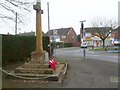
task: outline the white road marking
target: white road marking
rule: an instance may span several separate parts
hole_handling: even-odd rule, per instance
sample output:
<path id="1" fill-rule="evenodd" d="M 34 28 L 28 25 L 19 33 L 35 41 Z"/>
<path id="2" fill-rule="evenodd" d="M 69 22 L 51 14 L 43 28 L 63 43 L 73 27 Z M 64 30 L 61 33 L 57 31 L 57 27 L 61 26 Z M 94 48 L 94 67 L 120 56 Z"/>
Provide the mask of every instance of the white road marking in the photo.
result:
<path id="1" fill-rule="evenodd" d="M 87 56 L 102 56 L 100 55 L 91 55 L 87 54 Z"/>
<path id="2" fill-rule="evenodd" d="M 110 81 L 114 83 L 118 83 L 120 78 L 120 77 L 116 76 L 111 76 L 110 79 Z"/>

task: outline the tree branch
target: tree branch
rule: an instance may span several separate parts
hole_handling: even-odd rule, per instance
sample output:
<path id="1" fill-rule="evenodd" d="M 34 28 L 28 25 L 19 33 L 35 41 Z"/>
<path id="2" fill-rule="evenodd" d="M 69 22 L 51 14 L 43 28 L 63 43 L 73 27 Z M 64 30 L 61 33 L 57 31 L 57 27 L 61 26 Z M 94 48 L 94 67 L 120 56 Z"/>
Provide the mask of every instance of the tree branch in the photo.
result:
<path id="1" fill-rule="evenodd" d="M 4 0 L 17 7 L 18 7 L 18 5 L 14 3 L 9 0 Z"/>
<path id="2" fill-rule="evenodd" d="M 12 21 L 16 21 L 11 17 L 0 14 L 0 18 L 4 19 L 8 19 Z"/>
<path id="3" fill-rule="evenodd" d="M 0 12 L 0 18 L 2 19 L 6 19 L 10 20 L 15 21 L 15 17 L 12 16 L 15 16 L 16 12 L 18 13 L 18 18 L 17 16 L 18 20 L 18 23 L 23 23 L 23 19 L 22 18 L 23 16 L 26 12 L 30 12 L 31 10 L 31 6 L 32 6 L 34 2 L 27 2 L 27 0 L 3 0 L 5 1 L 0 1 L 0 8 L 3 8 L 4 11 L 5 9 L 7 13 L 4 13 Z M 23 14 L 23 15 L 21 14 L 22 12 Z M 9 13 L 11 14 L 6 14 Z"/>

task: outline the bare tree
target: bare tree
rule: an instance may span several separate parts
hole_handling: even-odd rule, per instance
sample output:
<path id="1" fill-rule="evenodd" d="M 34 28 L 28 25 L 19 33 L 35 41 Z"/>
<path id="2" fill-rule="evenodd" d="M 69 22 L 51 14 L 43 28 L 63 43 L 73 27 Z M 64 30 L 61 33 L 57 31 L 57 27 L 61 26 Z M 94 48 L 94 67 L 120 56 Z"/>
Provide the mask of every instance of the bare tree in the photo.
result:
<path id="1" fill-rule="evenodd" d="M 11 21 L 15 21 L 15 15 L 17 11 L 17 14 L 18 16 L 17 15 L 18 23 L 22 23 L 23 21 L 23 15 L 31 11 L 31 6 L 32 6 L 34 2 L 30 2 L 29 0 L 0 0 L 0 19 L 5 20 L 6 19 Z"/>
<path id="2" fill-rule="evenodd" d="M 103 44 L 103 49 L 105 46 L 105 41 L 106 39 L 110 34 L 113 30 L 114 29 L 117 27 L 117 22 L 113 19 L 108 20 L 106 19 L 97 18 L 92 21 L 92 27 L 93 25 L 94 29 L 92 29 L 92 34 L 95 36 L 97 36 L 102 40 Z"/>

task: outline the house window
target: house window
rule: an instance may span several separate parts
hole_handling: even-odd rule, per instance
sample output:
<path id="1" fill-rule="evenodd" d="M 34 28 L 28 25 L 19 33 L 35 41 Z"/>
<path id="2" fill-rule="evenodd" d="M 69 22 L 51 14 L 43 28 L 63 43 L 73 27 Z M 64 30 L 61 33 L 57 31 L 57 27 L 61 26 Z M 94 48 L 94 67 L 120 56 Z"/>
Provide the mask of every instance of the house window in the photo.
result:
<path id="1" fill-rule="evenodd" d="M 72 36 L 72 40 L 74 37 L 75 36 Z"/>
<path id="2" fill-rule="evenodd" d="M 87 37 L 91 37 L 91 33 L 86 33 L 85 36 Z"/>
<path id="3" fill-rule="evenodd" d="M 62 36 L 62 38 L 66 38 L 66 36 Z"/>

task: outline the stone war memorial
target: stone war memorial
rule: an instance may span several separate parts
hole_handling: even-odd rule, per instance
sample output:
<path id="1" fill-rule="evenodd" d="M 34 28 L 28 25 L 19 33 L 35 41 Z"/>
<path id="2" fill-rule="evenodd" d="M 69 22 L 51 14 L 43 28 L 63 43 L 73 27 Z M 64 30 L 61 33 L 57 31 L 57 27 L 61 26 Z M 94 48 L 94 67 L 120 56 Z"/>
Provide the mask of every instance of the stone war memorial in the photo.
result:
<path id="1" fill-rule="evenodd" d="M 57 64 L 55 71 L 52 67 L 51 69 L 49 62 L 48 64 L 48 61 L 46 61 L 46 57 L 48 57 L 48 54 L 46 54 L 47 52 L 43 50 L 42 41 L 42 23 L 41 14 L 43 14 L 43 10 L 41 8 L 41 1 L 39 0 L 37 0 L 36 5 L 33 5 L 33 8 L 36 12 L 36 50 L 31 52 L 31 56 L 29 61 L 24 63 L 24 64 L 17 68 L 13 71 L 12 72 L 13 74 L 19 78 L 24 79 L 39 79 L 44 78 L 50 80 L 51 80 L 52 77 L 52 80 L 62 81 L 63 80 L 63 76 L 65 75 L 67 64 L 67 62 L 63 63 L 61 63 Z"/>

